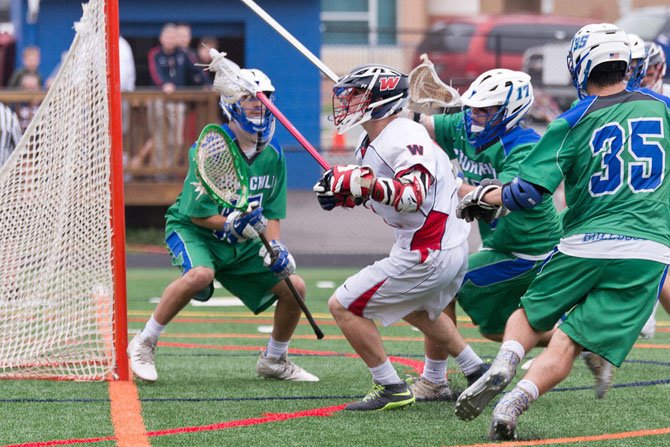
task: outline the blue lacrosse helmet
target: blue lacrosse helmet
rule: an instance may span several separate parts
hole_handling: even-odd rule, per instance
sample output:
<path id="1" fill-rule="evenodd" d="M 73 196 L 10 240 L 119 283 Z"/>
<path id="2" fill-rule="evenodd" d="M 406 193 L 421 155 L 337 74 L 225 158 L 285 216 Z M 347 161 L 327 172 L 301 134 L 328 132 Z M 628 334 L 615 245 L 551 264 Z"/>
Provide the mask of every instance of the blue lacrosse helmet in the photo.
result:
<path id="1" fill-rule="evenodd" d="M 275 118 L 271 111 L 261 104 L 261 113 L 257 116 L 249 115 L 252 110 L 248 107 L 243 107 L 243 103 L 249 100 L 249 96 L 235 103 L 230 104 L 220 99 L 220 106 L 228 119 L 237 122 L 242 129 L 247 132 L 258 135 L 261 143 L 269 142 L 274 134 L 275 126 Z M 257 84 L 260 90 L 273 102 L 275 89 L 268 76 L 258 69 L 241 69 L 239 75 Z"/>

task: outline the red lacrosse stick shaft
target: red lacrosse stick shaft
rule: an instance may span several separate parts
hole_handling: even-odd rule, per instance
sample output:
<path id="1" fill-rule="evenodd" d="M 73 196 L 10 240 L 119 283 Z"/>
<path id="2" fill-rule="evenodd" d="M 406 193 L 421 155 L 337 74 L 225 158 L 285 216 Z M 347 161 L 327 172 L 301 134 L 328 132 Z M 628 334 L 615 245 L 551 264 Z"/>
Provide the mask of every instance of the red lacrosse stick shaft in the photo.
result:
<path id="1" fill-rule="evenodd" d="M 287 129 L 321 166 L 324 170 L 328 170 L 331 168 L 327 161 L 322 156 L 296 128 L 268 98 L 263 92 L 259 91 L 255 95 Z"/>

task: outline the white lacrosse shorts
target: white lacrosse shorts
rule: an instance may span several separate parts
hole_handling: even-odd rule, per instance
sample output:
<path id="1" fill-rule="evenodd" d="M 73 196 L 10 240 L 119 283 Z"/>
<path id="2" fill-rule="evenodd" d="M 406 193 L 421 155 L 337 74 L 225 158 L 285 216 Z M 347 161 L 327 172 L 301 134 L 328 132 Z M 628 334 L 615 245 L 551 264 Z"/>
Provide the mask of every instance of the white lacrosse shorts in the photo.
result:
<path id="1" fill-rule="evenodd" d="M 467 271 L 468 247 L 467 241 L 451 249 L 436 251 L 431 250 L 426 260 L 421 264 L 419 252 L 400 249 L 394 245 L 389 257 L 376 262 L 350 277 L 335 292 L 336 299 L 345 308 L 356 315 L 371 319 L 377 319 L 385 326 L 391 325 L 414 311 L 426 311 L 433 322 L 455 297 Z"/>

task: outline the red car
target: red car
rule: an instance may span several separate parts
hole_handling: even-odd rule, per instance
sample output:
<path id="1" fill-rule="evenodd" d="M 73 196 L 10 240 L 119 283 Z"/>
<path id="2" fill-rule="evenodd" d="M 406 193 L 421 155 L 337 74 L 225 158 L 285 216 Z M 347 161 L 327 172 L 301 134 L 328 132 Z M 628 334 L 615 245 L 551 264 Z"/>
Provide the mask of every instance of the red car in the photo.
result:
<path id="1" fill-rule="evenodd" d="M 443 81 L 450 83 L 462 93 L 479 74 L 492 68 L 506 68 L 521 71 L 523 64 L 523 55 L 526 49 L 549 42 L 558 41 L 569 41 L 582 26 L 594 22 L 590 19 L 549 15 L 515 14 L 516 15 L 455 17 L 442 20 L 433 25 L 417 48 L 414 65 L 419 65 L 419 55 L 426 52 L 435 66 L 438 74 Z"/>

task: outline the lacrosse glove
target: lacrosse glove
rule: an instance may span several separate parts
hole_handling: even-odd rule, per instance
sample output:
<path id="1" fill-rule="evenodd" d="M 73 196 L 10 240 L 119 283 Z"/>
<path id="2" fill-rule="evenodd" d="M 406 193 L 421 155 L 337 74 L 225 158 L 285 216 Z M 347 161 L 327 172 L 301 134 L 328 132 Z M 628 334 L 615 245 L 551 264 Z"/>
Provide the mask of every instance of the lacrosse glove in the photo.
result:
<path id="1" fill-rule="evenodd" d="M 295 272 L 296 268 L 295 260 L 284 244 L 277 240 L 273 240 L 269 242 L 272 249 L 272 253 L 268 253 L 266 247 L 262 246 L 259 252 L 259 256 L 263 258 L 264 265 L 270 269 L 275 275 L 281 279 L 285 279 Z"/>
<path id="2" fill-rule="evenodd" d="M 328 170 L 323 174 L 321 179 L 313 186 L 313 190 L 316 194 L 320 207 L 328 212 L 338 206 L 348 208 L 352 208 L 362 203 L 362 199 L 355 199 L 352 195 L 343 193 L 335 193 L 331 191 L 331 184 L 333 176 L 332 170 Z"/>
<path id="3" fill-rule="evenodd" d="M 503 205 L 492 205 L 482 201 L 482 197 L 489 192 L 502 187 L 502 183 L 496 179 L 484 179 L 476 188 L 462 198 L 456 209 L 456 216 L 469 222 L 471 222 L 476 219 L 490 223 L 502 216 L 506 214 L 507 210 Z"/>
<path id="4" fill-rule="evenodd" d="M 222 232 L 218 232 L 221 239 L 226 241 L 232 245 L 246 241 L 246 240 L 258 238 L 260 233 L 264 231 L 267 225 L 267 219 L 262 215 L 263 208 L 259 206 L 248 212 L 243 212 L 236 210 L 230 213 L 227 217 Z"/>

